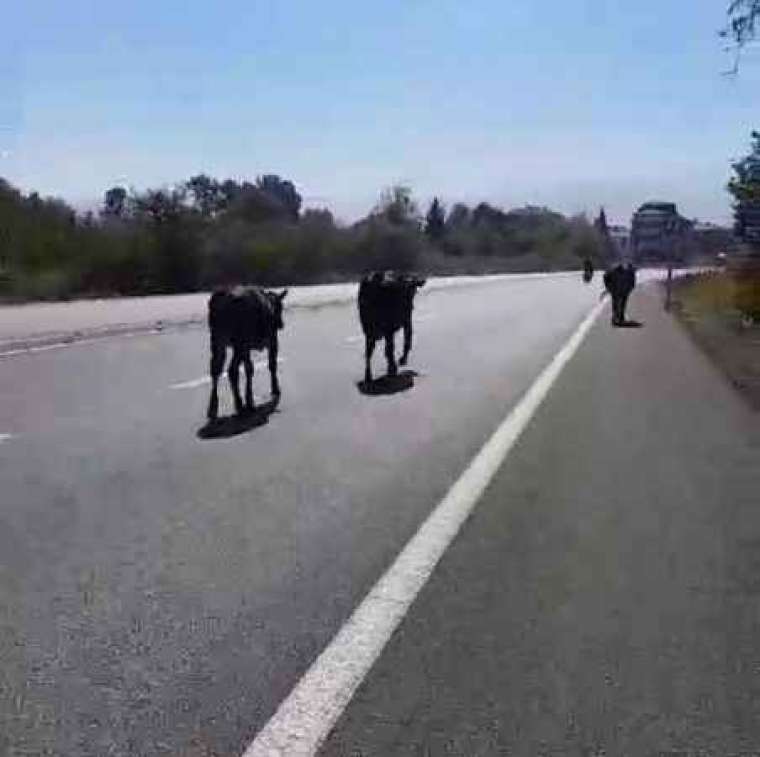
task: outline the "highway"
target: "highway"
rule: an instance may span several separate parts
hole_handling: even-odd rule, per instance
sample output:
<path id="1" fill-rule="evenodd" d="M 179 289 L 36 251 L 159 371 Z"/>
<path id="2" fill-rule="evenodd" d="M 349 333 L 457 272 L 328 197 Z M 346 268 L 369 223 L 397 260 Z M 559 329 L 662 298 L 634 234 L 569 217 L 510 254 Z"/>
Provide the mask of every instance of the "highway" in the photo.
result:
<path id="1" fill-rule="evenodd" d="M 497 428 L 598 302 L 599 279 L 584 287 L 579 276 L 506 277 L 433 290 L 418 298 L 410 373 L 385 393 L 364 394 L 362 345 L 354 302 L 328 301 L 289 310 L 281 341 L 281 403 L 247 425 L 206 426 L 208 338 L 202 326 L 74 343 L 62 348 L 0 357 L 0 755 L 241 755 Z M 745 668 L 760 660 L 758 636 L 747 631 L 750 615 L 736 601 L 756 593 L 749 575 L 758 565 L 739 542 L 759 543 L 756 422 L 669 320 L 656 327 L 651 314 L 642 329 L 613 331 L 604 310 L 323 747 L 323 754 L 593 754 L 583 744 L 608 745 L 607 754 L 646 754 L 636 748 L 677 748 L 679 732 L 697 743 L 760 747 L 757 700 L 746 694 L 726 698 L 725 669 L 738 661 L 743 672 L 734 672 L 733 684 L 760 688 Z M 663 702 L 627 692 L 602 712 L 590 705 L 573 710 L 577 730 L 567 735 L 569 704 L 599 692 L 589 675 L 606 651 L 617 656 L 600 676 L 619 676 L 639 666 L 633 686 L 667 689 L 667 676 L 676 679 L 679 637 L 690 662 L 701 669 L 668 698 L 668 723 L 651 726 L 651 710 Z M 691 697 L 713 702 L 709 727 L 680 715 Z M 624 724 L 631 752 L 608 750 L 620 736 L 611 724 L 610 711 Z M 642 286 L 630 309 L 654 313 L 654 294 Z M 255 385 L 260 405 L 268 402 L 266 367 L 257 364 Z M 609 611 L 636 629 L 628 636 L 610 626 Z M 656 652 L 667 644 L 670 667 L 659 668 Z M 232 412 L 227 382 L 222 383 L 222 413 Z M 651 641 L 653 651 L 635 655 L 633 642 Z M 656 602 L 642 599 L 642 586 L 655 587 Z M 694 383 L 684 385 L 679 370 L 688 364 Z M 630 734 L 647 726 L 649 736 L 639 743 Z M 383 371 L 382 350 L 376 350 L 375 373 Z M 663 354 L 683 363 L 663 368 Z M 700 640 L 686 638 L 696 622 Z"/>

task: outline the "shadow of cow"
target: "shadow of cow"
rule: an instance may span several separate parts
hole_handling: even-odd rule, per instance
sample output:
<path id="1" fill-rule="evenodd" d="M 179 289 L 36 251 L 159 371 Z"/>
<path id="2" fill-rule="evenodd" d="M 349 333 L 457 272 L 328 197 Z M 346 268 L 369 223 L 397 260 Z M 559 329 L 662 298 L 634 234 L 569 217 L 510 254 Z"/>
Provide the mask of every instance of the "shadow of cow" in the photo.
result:
<path id="1" fill-rule="evenodd" d="M 274 397 L 267 402 L 260 404 L 249 410 L 242 413 L 217 418 L 209 420 L 196 434 L 199 439 L 206 440 L 228 438 L 243 434 L 267 424 L 271 415 L 276 412 L 279 402 L 279 397 Z"/>

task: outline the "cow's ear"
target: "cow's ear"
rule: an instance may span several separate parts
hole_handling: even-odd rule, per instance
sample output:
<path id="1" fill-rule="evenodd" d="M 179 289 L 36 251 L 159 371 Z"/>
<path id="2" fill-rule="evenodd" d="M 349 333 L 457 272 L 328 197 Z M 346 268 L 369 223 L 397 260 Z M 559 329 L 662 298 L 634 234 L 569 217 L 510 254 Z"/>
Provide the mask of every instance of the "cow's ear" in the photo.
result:
<path id="1" fill-rule="evenodd" d="M 288 293 L 288 289 L 284 289 L 283 291 L 278 294 L 277 293 L 277 298 L 282 302 Z"/>

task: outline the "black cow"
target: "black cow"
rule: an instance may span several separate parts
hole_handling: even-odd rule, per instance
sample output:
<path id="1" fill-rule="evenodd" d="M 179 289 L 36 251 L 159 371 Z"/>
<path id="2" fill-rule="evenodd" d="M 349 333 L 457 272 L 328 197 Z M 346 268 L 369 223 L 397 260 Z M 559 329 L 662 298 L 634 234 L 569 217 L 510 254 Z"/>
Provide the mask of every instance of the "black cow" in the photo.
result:
<path id="1" fill-rule="evenodd" d="M 377 340 L 385 339 L 385 352 L 389 377 L 398 373 L 395 358 L 394 337 L 396 331 L 403 328 L 404 338 L 404 346 L 400 364 L 406 365 L 412 344 L 412 319 L 413 301 L 418 289 L 425 284 L 425 279 L 414 276 L 386 272 L 369 274 L 362 279 L 359 286 L 358 303 L 359 315 L 365 338 L 365 382 L 372 382 L 371 360 Z"/>
<path id="2" fill-rule="evenodd" d="M 612 300 L 612 316 L 611 321 L 613 326 L 626 326 L 625 312 L 628 299 L 636 284 L 636 277 L 634 265 L 630 262 L 624 265 L 620 262 L 604 273 L 604 285 Z"/>
<path id="3" fill-rule="evenodd" d="M 241 287 L 231 290 L 221 290 L 213 293 L 208 304 L 208 321 L 211 338 L 211 353 L 210 370 L 212 386 L 207 415 L 212 420 L 218 416 L 218 381 L 224 367 L 227 347 L 232 347 L 233 354 L 228 369 L 228 374 L 237 414 L 254 408 L 252 382 L 254 369 L 250 354 L 251 350 L 267 350 L 272 396 L 279 397 L 280 391 L 277 375 L 278 331 L 283 328 L 283 302 L 288 290 L 277 293 L 257 287 Z M 242 400 L 239 388 L 239 367 L 242 362 L 246 373 L 245 406 Z"/>
<path id="4" fill-rule="evenodd" d="M 592 260 L 588 258 L 586 258 L 583 263 L 583 281 L 586 283 L 590 283 L 593 277 L 594 273 L 594 266 Z"/>

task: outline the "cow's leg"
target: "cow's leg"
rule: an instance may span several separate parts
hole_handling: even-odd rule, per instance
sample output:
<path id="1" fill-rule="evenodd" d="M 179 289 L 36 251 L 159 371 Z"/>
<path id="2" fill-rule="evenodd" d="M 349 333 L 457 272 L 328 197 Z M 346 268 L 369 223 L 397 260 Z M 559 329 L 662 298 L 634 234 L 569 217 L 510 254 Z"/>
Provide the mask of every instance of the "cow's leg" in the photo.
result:
<path id="1" fill-rule="evenodd" d="M 620 326 L 623 325 L 623 295 L 618 292 L 616 299 L 616 325 Z"/>
<path id="2" fill-rule="evenodd" d="M 365 339 L 365 383 L 371 383 L 372 381 L 371 363 L 372 357 L 376 344 L 376 339 L 366 334 Z"/>
<path id="3" fill-rule="evenodd" d="M 621 295 L 620 302 L 619 317 L 620 321 L 620 325 L 624 326 L 627 323 L 626 318 L 626 311 L 627 303 L 630 295 L 630 291 Z"/>
<path id="4" fill-rule="evenodd" d="M 226 349 L 223 343 L 212 339 L 211 348 L 210 368 L 211 390 L 207 414 L 208 420 L 215 420 L 218 415 L 218 407 L 219 403 L 218 396 L 218 381 L 224 367 Z"/>
<path id="5" fill-rule="evenodd" d="M 391 331 L 386 334 L 385 339 L 385 353 L 387 364 L 387 370 L 388 376 L 396 376 L 398 371 L 395 359 L 395 349 L 394 332 Z"/>
<path id="6" fill-rule="evenodd" d="M 245 372 L 245 406 L 246 410 L 253 410 L 254 406 L 253 388 L 252 386 L 253 382 L 254 368 L 253 362 L 251 358 L 250 352 L 246 352 L 242 360 Z"/>
<path id="7" fill-rule="evenodd" d="M 243 413 L 244 408 L 240 392 L 239 383 L 239 369 L 242 358 L 242 350 L 235 346 L 231 361 L 228 368 L 228 377 L 233 395 L 236 413 L 239 415 Z"/>
<path id="8" fill-rule="evenodd" d="M 612 311 L 612 315 L 611 322 L 613 326 L 619 325 L 619 296 L 616 292 L 611 293 L 612 305 L 611 304 Z"/>
<path id="9" fill-rule="evenodd" d="M 270 374 L 271 386 L 271 394 L 275 397 L 279 397 L 281 393 L 277 374 L 278 360 L 278 344 L 276 336 L 270 344 L 268 350 L 268 366 Z"/>
<path id="10" fill-rule="evenodd" d="M 412 345 L 413 330 L 411 318 L 404 323 L 403 330 L 404 343 L 403 352 L 400 361 L 400 365 L 404 366 L 407 364 Z"/>

